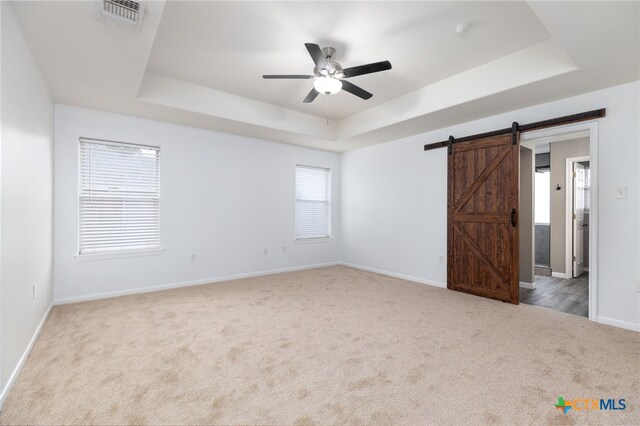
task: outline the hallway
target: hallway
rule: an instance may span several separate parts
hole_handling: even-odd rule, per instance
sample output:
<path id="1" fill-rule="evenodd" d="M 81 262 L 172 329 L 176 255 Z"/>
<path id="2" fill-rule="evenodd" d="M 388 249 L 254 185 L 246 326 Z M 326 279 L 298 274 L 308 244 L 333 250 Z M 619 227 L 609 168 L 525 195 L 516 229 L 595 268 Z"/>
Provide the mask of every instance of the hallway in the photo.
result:
<path id="1" fill-rule="evenodd" d="M 588 272 L 576 278 L 567 279 L 536 275 L 536 288 L 532 289 L 520 288 L 520 302 L 553 310 L 581 316 L 588 317 L 589 294 L 589 283 Z"/>

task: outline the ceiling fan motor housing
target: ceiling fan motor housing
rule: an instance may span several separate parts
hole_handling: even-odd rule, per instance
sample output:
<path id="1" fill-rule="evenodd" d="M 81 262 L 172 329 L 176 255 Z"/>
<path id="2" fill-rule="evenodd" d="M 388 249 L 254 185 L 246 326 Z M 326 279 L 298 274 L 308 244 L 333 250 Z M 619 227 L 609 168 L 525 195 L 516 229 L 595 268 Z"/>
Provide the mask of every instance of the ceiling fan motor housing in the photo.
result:
<path id="1" fill-rule="evenodd" d="M 317 68 L 317 65 L 313 70 L 314 74 L 319 77 L 329 75 L 337 78 L 341 78 L 345 75 L 342 72 L 343 68 L 340 63 L 332 59 L 336 52 L 335 48 L 331 47 L 323 47 L 322 51 L 327 61 L 329 68 L 323 74 L 322 70 Z"/>
<path id="2" fill-rule="evenodd" d="M 332 59 L 335 54 L 336 50 L 335 48 L 331 47 L 326 47 L 322 48 L 322 51 L 325 56 L 326 59 Z"/>

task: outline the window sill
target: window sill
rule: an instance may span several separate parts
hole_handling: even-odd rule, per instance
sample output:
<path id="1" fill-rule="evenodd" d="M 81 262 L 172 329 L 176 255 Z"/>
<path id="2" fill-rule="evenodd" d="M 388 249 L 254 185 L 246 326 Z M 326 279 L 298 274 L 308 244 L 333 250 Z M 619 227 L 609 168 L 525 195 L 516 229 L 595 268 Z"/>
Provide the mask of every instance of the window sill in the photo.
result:
<path id="1" fill-rule="evenodd" d="M 294 239 L 294 244 L 303 244 L 322 243 L 328 243 L 333 241 L 335 239 L 332 237 L 317 237 L 313 238 L 304 238 Z"/>
<path id="2" fill-rule="evenodd" d="M 154 256 L 162 254 L 165 250 L 161 248 L 162 249 L 141 250 L 106 253 L 88 254 L 78 254 L 74 255 L 74 259 L 79 262 L 104 260 L 124 258 L 138 257 L 147 256 Z"/>

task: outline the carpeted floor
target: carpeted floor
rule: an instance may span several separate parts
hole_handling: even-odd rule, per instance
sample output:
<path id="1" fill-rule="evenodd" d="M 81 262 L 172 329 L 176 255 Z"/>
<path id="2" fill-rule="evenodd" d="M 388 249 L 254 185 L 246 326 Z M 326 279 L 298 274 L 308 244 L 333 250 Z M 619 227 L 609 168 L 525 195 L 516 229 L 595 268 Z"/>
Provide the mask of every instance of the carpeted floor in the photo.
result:
<path id="1" fill-rule="evenodd" d="M 338 266 L 55 307 L 2 411 L 2 424 L 379 424 L 558 423 L 639 424 L 640 334 L 597 324 L 579 317 L 525 305 L 512 305 Z M 566 415 L 553 406 L 559 398 L 626 398 L 626 411 L 570 411 Z"/>

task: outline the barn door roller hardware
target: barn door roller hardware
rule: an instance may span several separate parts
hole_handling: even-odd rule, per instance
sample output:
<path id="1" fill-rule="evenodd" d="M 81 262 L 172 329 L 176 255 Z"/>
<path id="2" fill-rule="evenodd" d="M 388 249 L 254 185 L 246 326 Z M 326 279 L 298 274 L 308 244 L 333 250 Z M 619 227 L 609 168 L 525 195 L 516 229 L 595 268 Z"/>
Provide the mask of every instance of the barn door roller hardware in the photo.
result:
<path id="1" fill-rule="evenodd" d="M 602 108 L 577 114 L 569 115 L 522 125 L 514 122 L 511 127 L 484 133 L 454 139 L 451 135 L 448 140 L 424 145 L 424 151 L 446 147 L 449 147 L 449 153 L 452 153 L 452 145 L 458 143 L 488 137 L 501 135 L 511 133 L 514 135 L 514 144 L 517 144 L 517 133 L 541 129 L 543 128 L 574 123 L 604 117 L 606 116 L 606 109 Z"/>

